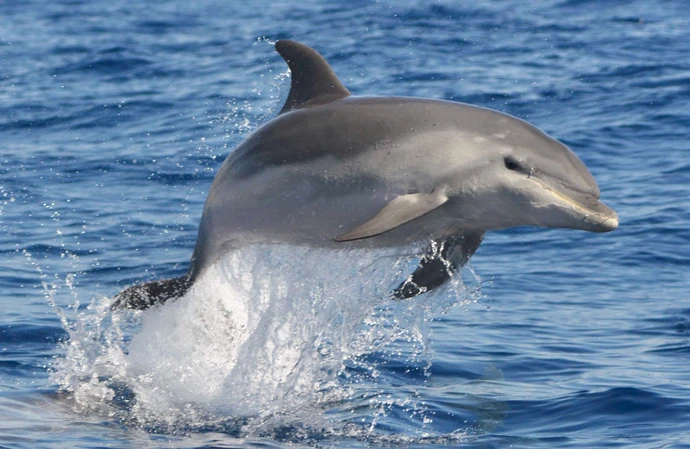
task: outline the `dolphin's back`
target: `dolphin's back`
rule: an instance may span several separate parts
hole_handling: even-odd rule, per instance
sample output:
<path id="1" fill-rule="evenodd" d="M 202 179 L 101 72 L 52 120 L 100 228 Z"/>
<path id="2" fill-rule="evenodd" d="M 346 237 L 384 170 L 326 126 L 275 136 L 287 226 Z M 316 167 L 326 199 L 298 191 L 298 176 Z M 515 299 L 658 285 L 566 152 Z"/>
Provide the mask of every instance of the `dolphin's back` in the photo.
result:
<path id="1" fill-rule="evenodd" d="M 281 115 L 258 129 L 230 155 L 219 173 L 226 172 L 239 179 L 253 176 L 271 167 L 301 164 L 324 158 L 335 159 L 344 162 L 356 159 L 371 151 L 384 150 L 398 154 L 406 149 L 404 142 L 425 134 L 441 135 L 442 130 L 452 131 L 473 130 L 480 122 L 485 129 L 495 123 L 497 133 L 499 129 L 498 121 L 513 118 L 495 111 L 455 102 L 401 97 L 348 97 L 338 101 Z M 425 157 L 433 156 L 435 148 L 423 148 Z"/>

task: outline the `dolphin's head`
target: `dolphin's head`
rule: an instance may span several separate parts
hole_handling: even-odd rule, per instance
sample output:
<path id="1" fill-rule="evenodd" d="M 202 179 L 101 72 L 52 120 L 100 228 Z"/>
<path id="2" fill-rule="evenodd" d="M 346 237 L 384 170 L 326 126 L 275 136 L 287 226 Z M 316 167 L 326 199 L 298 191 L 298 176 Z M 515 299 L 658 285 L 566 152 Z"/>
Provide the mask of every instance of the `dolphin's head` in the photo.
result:
<path id="1" fill-rule="evenodd" d="M 485 144 L 484 163 L 474 181 L 472 195 L 475 201 L 488 206 L 478 206 L 476 220 L 488 224 L 487 229 L 497 229 L 523 225 L 577 229 L 595 232 L 607 232 L 618 228 L 618 217 L 616 212 L 600 201 L 600 190 L 592 175 L 581 160 L 566 146 L 524 121 L 510 117 L 510 126 L 506 127 L 507 132 L 494 134 Z"/>

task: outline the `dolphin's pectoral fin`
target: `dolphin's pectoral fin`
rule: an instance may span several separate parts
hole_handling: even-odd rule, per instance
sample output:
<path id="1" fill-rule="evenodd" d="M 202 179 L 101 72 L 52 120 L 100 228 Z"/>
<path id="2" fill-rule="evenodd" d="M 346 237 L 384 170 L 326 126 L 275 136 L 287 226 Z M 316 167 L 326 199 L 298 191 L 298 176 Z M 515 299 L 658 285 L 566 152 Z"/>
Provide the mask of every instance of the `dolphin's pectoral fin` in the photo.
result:
<path id="1" fill-rule="evenodd" d="M 318 52 L 303 44 L 288 40 L 279 40 L 275 45 L 276 50 L 286 60 L 291 72 L 291 88 L 285 104 L 278 115 L 294 110 L 324 104 L 347 97 L 351 94 L 340 81 L 328 63 Z"/>
<path id="2" fill-rule="evenodd" d="M 409 194 L 395 198 L 383 207 L 372 219 L 350 231 L 335 238 L 335 242 L 341 242 L 360 239 L 375 236 L 391 230 L 406 223 L 422 216 L 434 210 L 444 204 L 449 199 L 442 190 L 437 190 L 429 194 L 420 194 L 422 193 Z"/>
<path id="3" fill-rule="evenodd" d="M 462 266 L 466 263 L 482 242 L 485 233 L 474 231 L 467 231 L 441 240 L 433 240 L 426 254 L 422 257 L 416 270 L 390 294 L 393 299 L 407 299 L 432 290 L 442 285 Z"/>
<path id="4" fill-rule="evenodd" d="M 119 309 L 126 308 L 138 310 L 144 310 L 156 304 L 163 303 L 169 299 L 182 296 L 189 288 L 193 282 L 190 274 L 186 274 L 180 277 L 157 281 L 153 281 L 132 286 L 124 290 L 117 295 L 110 309 Z"/>

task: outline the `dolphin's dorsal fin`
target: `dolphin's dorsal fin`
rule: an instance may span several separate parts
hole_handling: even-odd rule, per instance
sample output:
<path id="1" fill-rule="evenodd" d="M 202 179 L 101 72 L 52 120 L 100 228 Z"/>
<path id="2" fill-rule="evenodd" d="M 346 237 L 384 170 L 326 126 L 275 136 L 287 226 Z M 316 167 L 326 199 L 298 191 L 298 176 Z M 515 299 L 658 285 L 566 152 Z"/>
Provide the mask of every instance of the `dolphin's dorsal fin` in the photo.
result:
<path id="1" fill-rule="evenodd" d="M 342 84 L 326 60 L 315 50 L 303 44 L 288 40 L 281 40 L 276 42 L 275 47 L 278 52 L 286 61 L 292 73 L 291 80 L 291 88 L 286 102 L 278 115 L 294 110 L 327 103 L 347 97 L 351 94 Z"/>

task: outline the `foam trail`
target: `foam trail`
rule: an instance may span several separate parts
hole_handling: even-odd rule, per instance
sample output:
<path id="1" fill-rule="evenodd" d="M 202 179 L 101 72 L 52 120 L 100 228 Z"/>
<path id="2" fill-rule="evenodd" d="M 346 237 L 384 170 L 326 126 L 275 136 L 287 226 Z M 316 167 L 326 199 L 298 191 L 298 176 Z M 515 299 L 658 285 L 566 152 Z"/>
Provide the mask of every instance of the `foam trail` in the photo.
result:
<path id="1" fill-rule="evenodd" d="M 452 291 L 403 302 L 389 301 L 388 294 L 415 265 L 409 256 L 399 256 L 400 249 L 338 251 L 280 245 L 258 245 L 228 254 L 201 277 L 184 297 L 144 312 L 126 312 L 107 319 L 103 308 L 78 318 L 84 325 L 72 331 L 65 358 L 55 373 L 64 390 L 73 392 L 77 401 L 99 398 L 117 408 L 118 394 L 126 398 L 127 407 L 119 409 L 122 419 L 150 425 L 201 427 L 230 418 L 242 421 L 242 435 L 265 434 L 267 428 L 298 423 L 314 428 L 334 427 L 325 413 L 334 404 L 346 402 L 358 389 L 357 383 L 375 380 L 377 367 L 363 355 L 394 347 L 412 364 L 428 357 L 429 321 L 435 314 L 465 299 L 457 283 Z M 366 379 L 351 373 L 341 375 L 354 365 Z"/>

